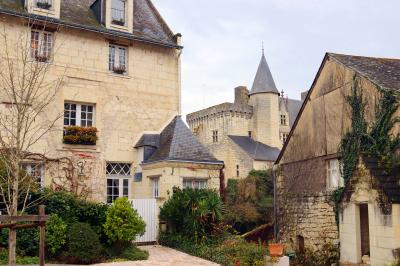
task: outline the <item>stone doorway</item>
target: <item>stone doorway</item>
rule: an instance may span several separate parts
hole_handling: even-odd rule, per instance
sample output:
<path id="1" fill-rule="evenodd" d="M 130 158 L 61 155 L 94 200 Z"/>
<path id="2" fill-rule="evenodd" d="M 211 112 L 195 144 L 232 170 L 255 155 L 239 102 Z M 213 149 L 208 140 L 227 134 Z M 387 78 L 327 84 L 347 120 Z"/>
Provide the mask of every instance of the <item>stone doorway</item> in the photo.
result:
<path id="1" fill-rule="evenodd" d="M 370 240 L 369 223 L 368 204 L 360 204 L 359 207 L 360 223 L 360 227 L 361 253 L 361 257 L 364 258 L 367 256 L 369 257 L 370 255 Z"/>

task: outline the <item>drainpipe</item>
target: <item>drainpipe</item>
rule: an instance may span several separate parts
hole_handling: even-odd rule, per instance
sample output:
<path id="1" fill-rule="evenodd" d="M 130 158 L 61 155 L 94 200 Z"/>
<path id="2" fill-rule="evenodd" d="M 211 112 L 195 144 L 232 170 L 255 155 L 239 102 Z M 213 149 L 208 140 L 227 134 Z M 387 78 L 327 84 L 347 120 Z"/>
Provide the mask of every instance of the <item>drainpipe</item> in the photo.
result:
<path id="1" fill-rule="evenodd" d="M 273 193 L 273 205 L 274 227 L 274 238 L 277 239 L 277 234 L 278 236 L 277 229 L 277 206 L 276 199 L 276 175 L 277 165 L 274 164 L 273 168 L 272 166 L 273 184 L 273 188 L 274 186 Z"/>

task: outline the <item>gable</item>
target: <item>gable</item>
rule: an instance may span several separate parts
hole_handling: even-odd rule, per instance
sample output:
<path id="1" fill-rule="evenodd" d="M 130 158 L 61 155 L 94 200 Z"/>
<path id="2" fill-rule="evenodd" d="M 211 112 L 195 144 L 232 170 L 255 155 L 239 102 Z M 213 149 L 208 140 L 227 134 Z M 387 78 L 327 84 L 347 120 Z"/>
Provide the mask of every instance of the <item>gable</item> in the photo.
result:
<path id="1" fill-rule="evenodd" d="M 338 152 L 339 145 L 343 135 L 349 130 L 351 123 L 351 110 L 346 101 L 346 96 L 350 94 L 353 82 L 353 77 L 357 73 L 361 80 L 361 86 L 364 99 L 367 104 L 365 114 L 367 122 L 372 122 L 374 115 L 376 101 L 379 95 L 376 85 L 367 78 L 333 58 L 328 53 L 324 59 L 312 86 L 290 133 L 288 141 L 285 144 L 276 162 L 283 164 L 334 154 Z"/>

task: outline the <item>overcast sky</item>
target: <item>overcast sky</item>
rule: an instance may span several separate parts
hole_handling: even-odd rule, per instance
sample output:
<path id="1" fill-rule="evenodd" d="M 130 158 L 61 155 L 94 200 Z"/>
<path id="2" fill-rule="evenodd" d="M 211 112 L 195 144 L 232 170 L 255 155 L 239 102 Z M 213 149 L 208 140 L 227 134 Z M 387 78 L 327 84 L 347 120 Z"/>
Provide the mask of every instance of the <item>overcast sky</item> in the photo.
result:
<path id="1" fill-rule="evenodd" d="M 308 90 L 316 74 L 326 51 L 357 55 L 400 58 L 400 0 L 394 0 L 190 0 L 152 0 L 173 31 L 182 33 L 184 47 L 182 58 L 182 109 L 184 114 L 223 102 L 233 101 L 234 87 L 241 85 L 251 87 L 261 56 L 261 44 L 264 40 L 266 57 L 278 89 L 287 92 L 290 98 L 300 98 L 300 92 Z"/>

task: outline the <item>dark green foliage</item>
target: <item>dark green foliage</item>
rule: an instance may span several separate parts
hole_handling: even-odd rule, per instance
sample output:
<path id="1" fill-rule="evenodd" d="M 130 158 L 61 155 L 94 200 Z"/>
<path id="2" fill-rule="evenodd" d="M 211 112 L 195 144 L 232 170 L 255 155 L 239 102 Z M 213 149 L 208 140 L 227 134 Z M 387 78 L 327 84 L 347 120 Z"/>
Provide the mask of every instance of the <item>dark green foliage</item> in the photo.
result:
<path id="1" fill-rule="evenodd" d="M 98 138 L 97 135 L 97 129 L 94 127 L 84 127 L 74 126 L 70 126 L 65 128 L 65 130 L 63 140 L 64 143 L 69 144 L 91 145 L 96 145 L 96 142 Z"/>
<path id="2" fill-rule="evenodd" d="M 63 191 L 55 192 L 47 189 L 32 195 L 32 200 L 38 200 L 42 204 L 46 206 L 46 214 L 56 214 L 68 225 L 78 222 L 87 223 L 91 226 L 94 231 L 99 235 L 102 242 L 105 243 L 107 238 L 106 237 L 103 229 L 103 225 L 106 220 L 106 214 L 108 207 L 106 204 L 87 201 L 84 199 L 77 197 L 71 193 Z M 31 214 L 37 214 L 37 208 L 32 208 L 27 211 Z"/>
<path id="3" fill-rule="evenodd" d="M 25 257 L 17 256 L 16 261 L 17 264 L 20 265 L 38 265 L 39 263 L 39 258 L 37 257 Z M 7 265 L 8 263 L 8 251 L 5 249 L 0 249 L 0 265 Z"/>
<path id="4" fill-rule="evenodd" d="M 116 258 L 123 259 L 131 261 L 142 260 L 147 260 L 149 255 L 147 251 L 145 251 L 141 250 L 131 243 L 129 242 L 117 242 L 110 245 L 112 246 L 107 247 L 107 253 L 108 257 L 112 258 Z"/>
<path id="5" fill-rule="evenodd" d="M 71 225 L 68 232 L 68 237 L 67 250 L 63 257 L 67 261 L 70 263 L 83 264 L 88 264 L 100 262 L 102 259 L 102 253 L 103 249 L 100 243 L 98 235 L 92 229 L 89 224 L 83 223 L 76 223 Z"/>
<path id="6" fill-rule="evenodd" d="M 173 232 L 178 232 L 188 236 L 196 242 L 201 241 L 212 233 L 215 227 L 222 221 L 223 205 L 217 193 L 213 190 L 197 189 L 187 189 L 173 188 L 173 193 L 172 197 L 168 199 L 160 209 L 160 219 L 168 222 L 168 225 Z"/>
<path id="7" fill-rule="evenodd" d="M 160 244 L 171 247 L 189 254 L 215 262 L 222 265 L 237 265 L 237 261 L 241 263 L 239 265 L 252 266 L 264 265 L 264 257 L 268 251 L 267 247 L 259 244 L 252 243 L 248 243 L 241 239 L 232 237 L 225 239 L 209 239 L 200 243 L 196 243 L 186 236 L 179 234 L 162 233 L 159 240 Z"/>
<path id="8" fill-rule="evenodd" d="M 116 199 L 113 204 L 107 211 L 106 220 L 104 225 L 104 229 L 110 243 L 118 242 L 120 241 L 127 242 L 134 241 L 138 235 L 143 235 L 145 231 L 146 225 L 142 218 L 138 215 L 137 211 L 133 209 L 130 203 L 126 197 Z"/>
<path id="9" fill-rule="evenodd" d="M 246 179 L 238 180 L 228 180 L 227 193 L 226 207 L 228 211 L 225 216 L 225 222 L 232 225 L 234 229 L 242 233 L 248 232 L 258 226 L 273 221 L 273 177 L 271 171 L 258 171 L 252 170 Z"/>

